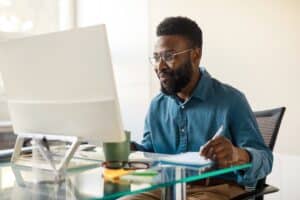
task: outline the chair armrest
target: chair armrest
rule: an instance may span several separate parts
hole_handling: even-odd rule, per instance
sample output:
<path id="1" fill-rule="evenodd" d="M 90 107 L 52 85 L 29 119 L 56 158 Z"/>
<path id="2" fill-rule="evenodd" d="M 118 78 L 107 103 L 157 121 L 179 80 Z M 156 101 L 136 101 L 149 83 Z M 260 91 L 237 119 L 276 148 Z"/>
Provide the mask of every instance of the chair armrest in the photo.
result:
<path id="1" fill-rule="evenodd" d="M 244 200 L 253 199 L 259 197 L 260 197 L 266 194 L 278 192 L 279 190 L 279 189 L 273 186 L 266 184 L 264 184 L 264 186 L 262 188 L 254 190 L 254 191 L 247 192 L 237 196 L 231 199 L 232 200 Z"/>

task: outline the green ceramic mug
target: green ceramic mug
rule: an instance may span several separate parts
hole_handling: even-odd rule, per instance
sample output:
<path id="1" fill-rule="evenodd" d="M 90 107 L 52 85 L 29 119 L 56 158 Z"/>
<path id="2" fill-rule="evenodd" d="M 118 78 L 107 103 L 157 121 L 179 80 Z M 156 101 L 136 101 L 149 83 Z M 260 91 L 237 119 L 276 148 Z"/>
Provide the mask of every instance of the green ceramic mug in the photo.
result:
<path id="1" fill-rule="evenodd" d="M 130 153 L 130 133 L 129 131 L 125 131 L 126 139 L 124 142 L 115 142 L 103 143 L 103 149 L 106 163 L 106 167 L 113 168 L 121 168 L 122 166 L 122 162 L 127 161 Z"/>

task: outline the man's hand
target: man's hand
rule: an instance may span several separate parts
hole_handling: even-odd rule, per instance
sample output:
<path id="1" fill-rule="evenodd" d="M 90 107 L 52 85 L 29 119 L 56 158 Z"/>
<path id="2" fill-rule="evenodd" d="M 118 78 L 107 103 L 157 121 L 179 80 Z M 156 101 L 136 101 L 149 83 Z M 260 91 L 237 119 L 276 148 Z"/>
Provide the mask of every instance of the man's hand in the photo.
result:
<path id="1" fill-rule="evenodd" d="M 130 151 L 136 151 L 137 150 L 135 144 L 132 142 L 130 142 Z"/>
<path id="2" fill-rule="evenodd" d="M 250 161 L 250 158 L 248 153 L 246 150 L 238 148 L 233 145 L 230 140 L 229 140 L 223 136 L 220 136 L 208 141 L 201 149 L 199 154 L 214 161 L 218 164 L 219 167 L 228 167 L 234 164 L 241 164 L 246 163 Z"/>

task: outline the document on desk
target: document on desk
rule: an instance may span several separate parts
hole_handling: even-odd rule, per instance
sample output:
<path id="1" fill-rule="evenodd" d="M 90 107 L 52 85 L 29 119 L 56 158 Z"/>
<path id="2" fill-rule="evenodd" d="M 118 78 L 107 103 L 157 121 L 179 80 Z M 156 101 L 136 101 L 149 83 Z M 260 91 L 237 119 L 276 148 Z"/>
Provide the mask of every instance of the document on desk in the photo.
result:
<path id="1" fill-rule="evenodd" d="M 208 165 L 212 163 L 213 162 L 209 159 L 207 159 L 202 156 L 200 156 L 199 152 L 187 152 L 183 153 L 172 155 L 163 156 L 159 158 L 160 161 L 164 163 L 175 164 L 181 165 L 200 166 Z"/>

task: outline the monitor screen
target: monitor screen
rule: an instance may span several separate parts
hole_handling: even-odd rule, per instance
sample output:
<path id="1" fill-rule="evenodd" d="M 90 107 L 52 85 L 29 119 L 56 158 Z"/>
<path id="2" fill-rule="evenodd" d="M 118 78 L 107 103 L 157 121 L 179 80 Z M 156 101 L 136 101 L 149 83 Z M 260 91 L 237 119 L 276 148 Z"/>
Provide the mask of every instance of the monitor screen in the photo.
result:
<path id="1" fill-rule="evenodd" d="M 0 42 L 0 71 L 2 74 L 3 82 L 8 102 L 9 111 L 15 134 L 35 134 L 77 136 L 96 143 L 103 142 L 114 142 L 123 141 L 125 137 L 122 124 L 111 59 L 106 32 L 105 25 L 100 25 L 89 27 L 47 34 Z"/>

